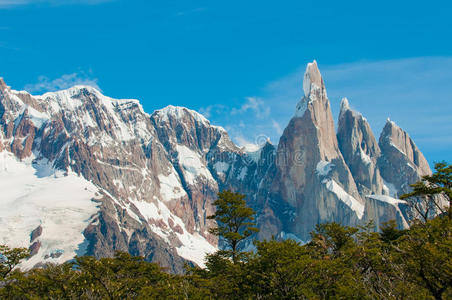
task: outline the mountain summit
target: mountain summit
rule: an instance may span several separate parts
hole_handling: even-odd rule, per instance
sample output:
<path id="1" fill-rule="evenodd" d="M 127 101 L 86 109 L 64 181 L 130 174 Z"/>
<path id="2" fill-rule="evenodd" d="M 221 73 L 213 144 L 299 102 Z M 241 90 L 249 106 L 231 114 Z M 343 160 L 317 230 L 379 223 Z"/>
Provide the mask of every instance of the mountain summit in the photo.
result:
<path id="1" fill-rule="evenodd" d="M 169 106 L 150 114 L 145 113 L 138 100 L 109 98 L 92 87 L 78 86 L 62 91 L 35 96 L 26 92 L 13 90 L 0 79 L 0 188 L 3 192 L 0 201 L 0 244 L 30 248 L 32 256 L 23 266 L 29 268 L 49 262 L 61 263 L 79 255 L 112 256 L 115 250 L 127 251 L 158 263 L 174 272 L 182 272 L 184 263 L 189 262 L 203 266 L 205 254 L 218 250 L 218 239 L 207 232 L 215 222 L 206 218 L 214 212 L 213 203 L 219 190 L 228 189 L 246 194 L 248 204 L 256 210 L 260 238 L 292 238 L 306 243 L 316 224 L 335 221 L 344 225 L 359 225 L 374 219 L 377 225 L 395 218 L 401 228 L 408 226 L 409 207 L 396 197 L 408 190 L 410 184 L 431 173 L 425 158 L 408 135 L 391 121 L 386 124 L 378 143 L 366 119 L 358 112 L 351 109 L 347 99 L 342 100 L 337 133 L 335 128 L 325 84 L 315 61 L 308 64 L 303 80 L 304 95 L 296 106 L 294 115 L 285 129 L 277 146 L 267 142 L 255 152 L 247 152 L 233 143 L 224 129 L 213 125 L 199 113 L 182 107 Z"/>

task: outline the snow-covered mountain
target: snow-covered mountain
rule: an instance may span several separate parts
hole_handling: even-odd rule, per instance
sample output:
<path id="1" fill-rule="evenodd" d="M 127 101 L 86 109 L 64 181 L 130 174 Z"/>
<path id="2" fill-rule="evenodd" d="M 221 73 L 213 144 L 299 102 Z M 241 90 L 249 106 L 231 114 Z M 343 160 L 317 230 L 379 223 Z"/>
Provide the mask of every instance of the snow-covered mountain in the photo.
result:
<path id="1" fill-rule="evenodd" d="M 407 227 L 407 207 L 404 202 L 396 199 L 398 194 L 406 192 L 410 183 L 431 172 L 425 158 L 408 135 L 391 121 L 386 124 L 378 144 L 364 116 L 350 109 L 347 99 L 342 100 L 337 133 L 335 128 L 323 79 L 315 61 L 308 64 L 303 83 L 304 94 L 277 146 L 267 142 L 257 151 L 250 153 L 234 144 L 224 129 L 213 125 L 200 114 L 187 108 L 170 106 L 147 115 L 137 100 L 119 100 L 106 97 L 92 87 L 78 86 L 62 91 L 35 96 L 26 92 L 13 90 L 0 79 L 0 224 L 0 244 L 29 247 L 33 255 L 23 266 L 30 267 L 48 262 L 63 262 L 77 255 L 109 256 L 119 249 L 159 263 L 173 272 L 181 272 L 187 260 L 202 266 L 204 255 L 218 249 L 218 239 L 207 232 L 214 222 L 206 218 L 215 211 L 212 205 L 218 191 L 226 188 L 246 194 L 249 203 L 256 211 L 260 229 L 259 238 L 293 238 L 305 242 L 316 223 L 334 221 L 347 225 L 362 224 L 372 219 L 378 224 L 396 218 L 400 227 Z"/>

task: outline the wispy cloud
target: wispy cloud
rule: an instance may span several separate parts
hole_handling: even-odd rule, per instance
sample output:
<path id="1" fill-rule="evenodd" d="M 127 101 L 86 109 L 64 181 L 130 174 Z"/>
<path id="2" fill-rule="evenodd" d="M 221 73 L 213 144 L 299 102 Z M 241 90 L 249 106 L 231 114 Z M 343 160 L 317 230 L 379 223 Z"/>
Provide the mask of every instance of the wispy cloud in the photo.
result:
<path id="1" fill-rule="evenodd" d="M 277 134 L 281 135 L 283 132 L 283 130 L 281 126 L 277 121 L 273 120 L 272 121 L 272 125 Z"/>
<path id="2" fill-rule="evenodd" d="M 116 0 L 0 0 L 0 9 L 3 8 L 11 8 L 26 5 L 37 4 L 41 4 L 45 3 L 53 5 L 79 4 L 91 5 L 98 4 L 115 1 Z"/>
<path id="3" fill-rule="evenodd" d="M 369 121 L 377 139 L 388 116 L 409 133 L 430 161 L 444 159 L 452 161 L 452 153 L 445 151 L 450 150 L 452 126 L 452 57 L 419 57 L 415 58 L 375 61 L 361 61 L 337 65 L 324 65 L 318 60 L 320 70 L 324 78 L 333 113 L 336 121 L 339 110 L 339 104 L 342 97 L 347 97 L 352 107 L 360 111 Z M 273 142 L 277 142 L 284 128 L 292 117 L 297 103 L 302 96 L 302 81 L 305 65 L 297 67 L 294 72 L 267 84 L 258 94 L 247 99 L 258 99 L 261 107 L 268 107 L 271 112 L 266 118 L 258 118 L 256 114 L 252 114 L 252 102 L 235 110 L 242 111 L 242 107 L 247 108 L 247 116 L 236 114 L 246 120 L 246 128 L 242 128 L 236 118 L 225 117 L 212 112 L 210 117 L 214 122 L 231 129 L 231 135 L 236 142 L 243 141 L 253 141 L 256 135 L 267 134 Z M 449 153 L 447 157 L 436 157 L 440 154 Z"/>
<path id="4" fill-rule="evenodd" d="M 269 116 L 270 112 L 270 109 L 263 100 L 255 97 L 247 97 L 245 103 L 243 103 L 241 107 L 237 109 L 238 108 L 233 108 L 231 112 L 232 115 L 241 114 L 243 114 L 249 111 L 252 111 L 257 119 L 263 119 Z"/>
<path id="5" fill-rule="evenodd" d="M 39 93 L 48 92 L 66 89 L 72 87 L 76 85 L 86 85 L 91 86 L 99 90 L 101 90 L 98 85 L 98 78 L 90 78 L 86 73 L 82 72 L 75 72 L 77 73 L 65 74 L 58 78 L 54 79 L 50 79 L 45 76 L 39 76 L 36 83 L 27 84 L 23 89 L 31 93 Z"/>
<path id="6" fill-rule="evenodd" d="M 7 43 L 0 41 L 0 48 L 13 51 L 20 51 L 20 49 L 12 46 L 8 43 Z"/>
<path id="7" fill-rule="evenodd" d="M 226 106 L 221 104 L 214 104 L 206 107 L 201 107 L 199 110 L 199 112 L 207 118 L 210 118 L 211 116 L 218 115 L 222 114 L 229 111 L 231 109 Z"/>

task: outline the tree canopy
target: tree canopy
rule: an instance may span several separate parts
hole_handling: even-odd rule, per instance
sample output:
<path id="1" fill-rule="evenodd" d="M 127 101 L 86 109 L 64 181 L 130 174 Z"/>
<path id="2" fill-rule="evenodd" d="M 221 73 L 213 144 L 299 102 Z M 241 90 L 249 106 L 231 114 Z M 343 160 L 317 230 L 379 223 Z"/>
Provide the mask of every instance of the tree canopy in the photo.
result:
<path id="1" fill-rule="evenodd" d="M 408 199 L 411 205 L 423 219 L 424 221 L 435 216 L 437 211 L 443 214 L 447 213 L 449 219 L 452 220 L 452 165 L 449 165 L 445 162 L 435 163 L 435 172 L 431 175 L 423 176 L 421 181 L 419 181 L 411 185 L 413 191 L 399 197 L 402 199 Z M 448 202 L 448 205 L 444 205 L 444 200 Z"/>
<path id="2" fill-rule="evenodd" d="M 241 242 L 242 242 L 254 233 L 258 232 L 254 222 L 254 210 L 246 205 L 245 196 L 241 194 L 233 192 L 229 190 L 225 190 L 218 194 L 218 199 L 213 203 L 216 207 L 216 211 L 214 215 L 207 217 L 210 219 L 214 219 L 217 223 L 217 227 L 209 229 L 209 232 L 218 236 L 226 242 L 228 250 L 224 250 L 223 253 L 229 255 L 235 264 L 239 258 Z"/>
<path id="3" fill-rule="evenodd" d="M 398 230 L 394 220 L 385 224 L 375 233 L 372 223 L 359 227 L 349 227 L 334 223 L 319 224 L 311 234 L 312 240 L 305 245 L 292 240 L 254 241 L 255 251 L 245 252 L 238 247 L 246 238 L 251 238 L 255 231 L 253 221 L 253 210 L 247 207 L 243 196 L 229 191 L 220 193 L 216 203 L 218 210 L 214 217 L 218 225 L 212 232 L 225 239 L 228 249 L 207 256 L 205 268 L 187 266 L 186 273 L 182 275 L 168 274 L 157 265 L 126 253 L 118 252 L 111 258 L 78 257 L 73 261 L 60 265 L 47 264 L 43 267 L 25 271 L 18 269 L 19 263 L 29 255 L 27 249 L 12 249 L 5 246 L 0 247 L 1 274 L 0 283 L 0 299 L 436 299 L 452 299 L 452 220 L 444 215 L 413 224 L 410 229 Z"/>

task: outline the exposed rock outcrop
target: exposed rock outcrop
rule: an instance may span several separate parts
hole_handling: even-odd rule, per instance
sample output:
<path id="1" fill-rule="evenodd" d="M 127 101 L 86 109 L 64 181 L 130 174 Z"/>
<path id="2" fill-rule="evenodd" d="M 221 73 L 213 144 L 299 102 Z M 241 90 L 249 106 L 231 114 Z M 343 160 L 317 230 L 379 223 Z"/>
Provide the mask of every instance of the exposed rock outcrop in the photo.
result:
<path id="1" fill-rule="evenodd" d="M 354 181 L 339 149 L 329 101 L 327 97 L 325 86 L 315 61 L 308 64 L 304 78 L 303 87 L 305 94 L 297 106 L 295 114 L 284 131 L 278 146 L 278 160 L 276 164 L 276 175 L 271 187 L 271 197 L 276 197 L 291 209 L 282 212 L 285 216 L 279 216 L 283 224 L 282 231 L 293 233 L 302 240 L 309 240 L 309 234 L 317 224 L 333 220 L 339 220 L 344 224 L 356 224 L 364 215 L 364 201 L 359 194 Z"/>
<path id="2" fill-rule="evenodd" d="M 426 159 L 410 137 L 409 135 L 393 122 L 388 119 L 384 127 L 379 140 L 379 144 L 382 154 L 378 161 L 378 163 L 383 179 L 393 185 L 398 195 L 409 192 L 409 184 L 419 181 L 422 176 L 431 174 L 431 170 Z"/>
<path id="3" fill-rule="evenodd" d="M 423 155 L 406 133 L 391 121 L 386 124 L 378 144 L 366 119 L 359 113 L 351 109 L 346 99 L 342 100 L 337 133 L 334 124 L 324 81 L 315 61 L 307 66 L 303 81 L 304 96 L 297 105 L 295 113 L 285 129 L 277 146 L 266 141 L 255 152 L 248 152 L 233 143 L 224 129 L 213 125 L 199 113 L 182 107 L 169 106 L 150 115 L 146 114 L 137 100 L 108 98 L 92 87 L 78 86 L 62 91 L 36 96 L 12 90 L 0 78 L 0 178 L 8 178 L 14 168 L 14 174 L 25 174 L 36 192 L 40 184 L 46 185 L 47 191 L 64 184 L 63 188 L 75 187 L 79 196 L 55 194 L 43 199 L 35 194 L 9 193 L 11 199 L 0 199 L 0 220 L 11 220 L 18 234 L 17 246 L 31 247 L 34 254 L 27 267 L 31 267 L 48 262 L 61 262 L 78 255 L 112 256 L 115 250 L 127 251 L 158 263 L 170 271 L 181 273 L 185 262 L 203 265 L 204 254 L 218 250 L 218 239 L 207 232 L 215 223 L 206 217 L 214 213 L 213 203 L 219 190 L 229 189 L 246 194 L 248 203 L 256 211 L 260 238 L 293 238 L 300 241 L 307 241 L 316 224 L 335 221 L 344 225 L 358 225 L 373 219 L 377 225 L 394 218 L 401 227 L 408 227 L 408 206 L 396 197 L 409 190 L 409 185 L 431 171 Z M 58 226 L 65 217 L 73 222 L 70 227 Z M 0 243 L 14 241 L 8 236 L 0 236 Z M 8 203 L 16 203 L 15 210 L 8 211 Z M 44 210 L 54 203 L 51 216 Z M 72 235 L 69 239 L 64 235 L 70 229 Z M 78 201 L 76 209 L 69 201 Z"/>

